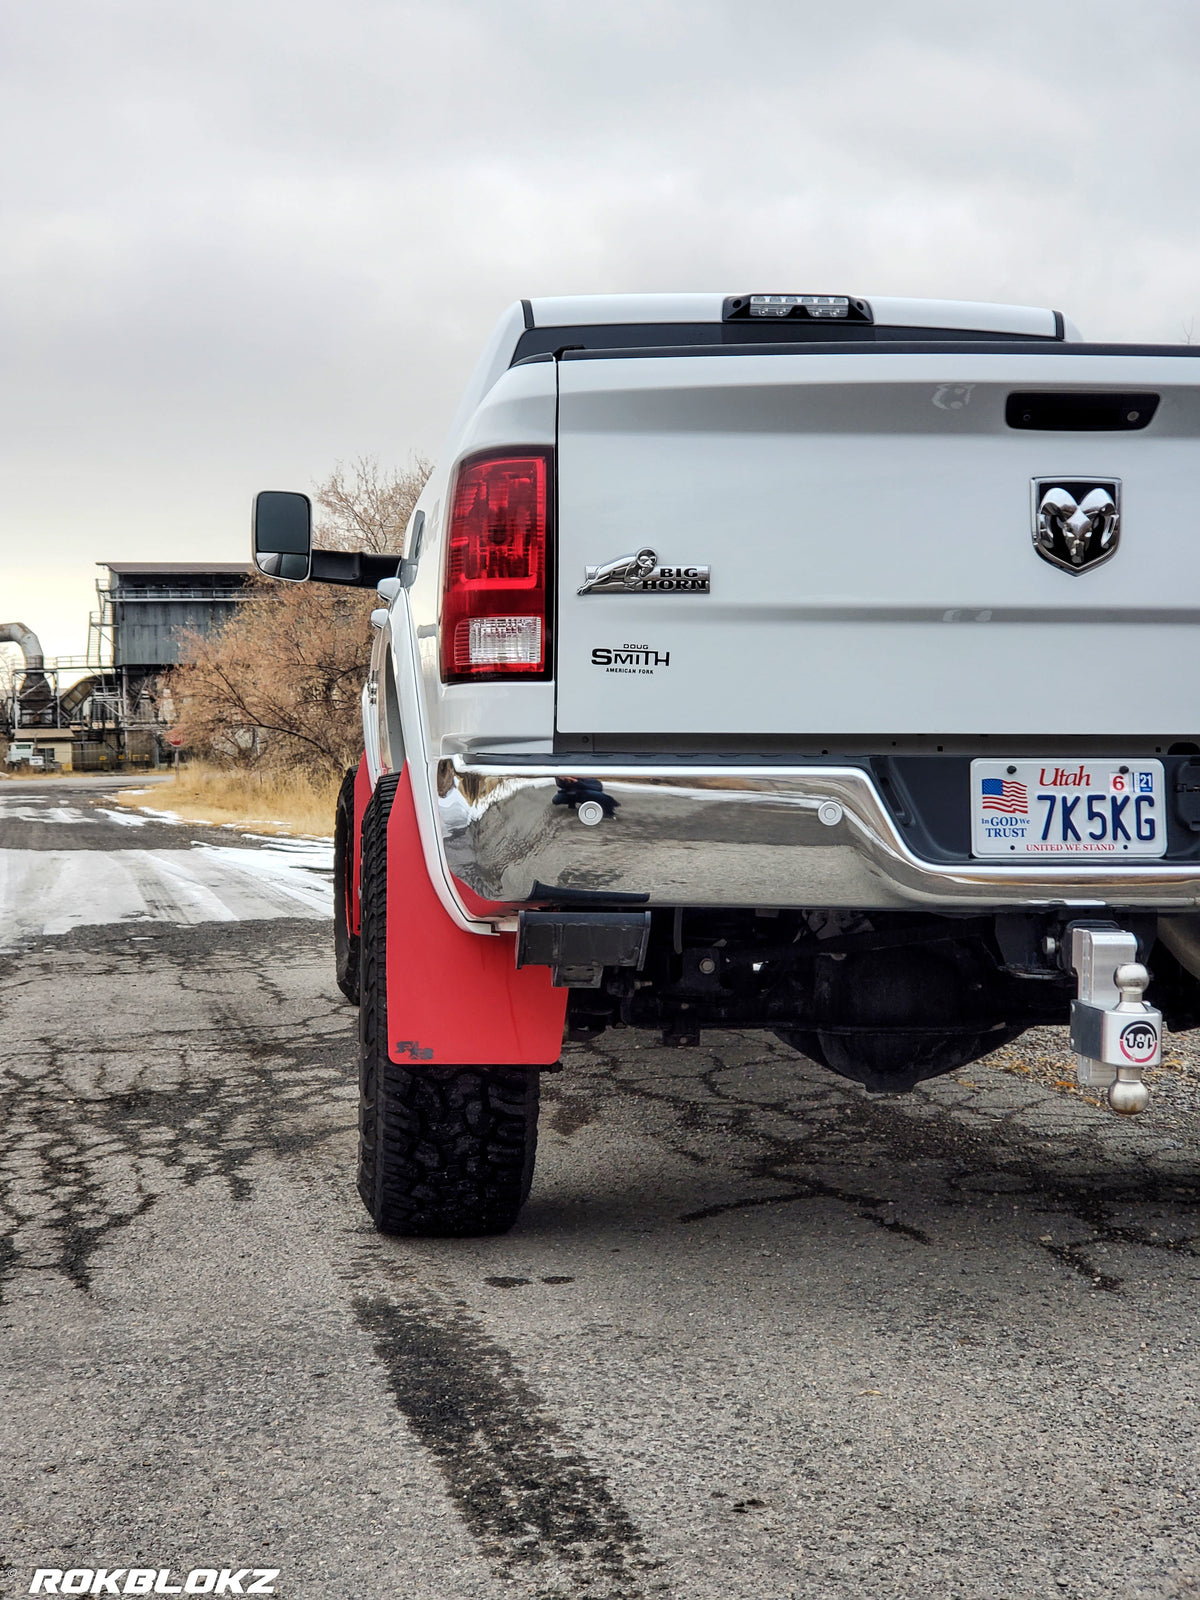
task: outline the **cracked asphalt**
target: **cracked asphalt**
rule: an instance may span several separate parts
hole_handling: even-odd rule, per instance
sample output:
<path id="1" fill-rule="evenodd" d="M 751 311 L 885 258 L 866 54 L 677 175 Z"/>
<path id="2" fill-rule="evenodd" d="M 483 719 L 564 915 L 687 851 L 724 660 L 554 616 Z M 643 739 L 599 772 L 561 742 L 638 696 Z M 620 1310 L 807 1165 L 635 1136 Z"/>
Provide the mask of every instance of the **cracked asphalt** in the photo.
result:
<path id="1" fill-rule="evenodd" d="M 86 905 L 63 931 L 36 931 L 36 906 L 0 940 L 0 1317 L 5 1397 L 0 1419 L 1 1594 L 24 1594 L 39 1567 L 223 1567 L 279 1567 L 278 1594 L 322 1600 L 664 1598 L 1174 1596 L 1200 1593 L 1196 1298 L 1200 1264 L 1200 1075 L 1187 1038 L 1173 1040 L 1144 1118 L 1124 1124 L 1070 1088 L 1062 1033 L 1048 1028 L 899 1100 L 866 1095 L 762 1034 L 710 1034 L 703 1050 L 664 1050 L 653 1035 L 613 1033 L 565 1052 L 562 1072 L 544 1077 L 539 1168 L 522 1222 L 504 1239 L 403 1242 L 374 1234 L 354 1195 L 354 1015 L 333 986 L 329 923 L 268 873 L 268 899 L 250 904 L 234 854 L 261 848 L 241 839 L 206 857 L 204 888 L 231 916 L 169 889 L 211 837 L 158 819 L 145 834 L 105 815 L 102 792 L 22 784 L 23 817 L 0 814 L 9 883 L 37 852 L 96 851 L 132 884 L 122 852 L 163 853 L 152 905 Z"/>

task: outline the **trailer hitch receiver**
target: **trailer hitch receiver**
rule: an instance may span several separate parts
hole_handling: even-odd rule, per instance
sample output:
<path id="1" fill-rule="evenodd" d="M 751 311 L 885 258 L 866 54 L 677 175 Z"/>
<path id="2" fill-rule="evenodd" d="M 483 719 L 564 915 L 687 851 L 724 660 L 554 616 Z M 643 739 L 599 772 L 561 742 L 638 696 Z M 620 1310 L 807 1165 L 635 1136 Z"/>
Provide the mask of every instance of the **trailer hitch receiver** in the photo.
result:
<path id="1" fill-rule="evenodd" d="M 1148 969 L 1137 960 L 1137 937 L 1113 923 L 1078 922 L 1068 925 L 1067 952 L 1078 983 L 1078 996 L 1071 1004 L 1070 1046 L 1075 1058 L 1077 1081 L 1082 1086 L 1106 1088 L 1109 1106 L 1120 1115 L 1141 1113 L 1148 1103 L 1148 1091 L 1141 1077 L 1144 1070 L 1161 1062 L 1162 1014 L 1142 999 L 1149 982 Z"/>

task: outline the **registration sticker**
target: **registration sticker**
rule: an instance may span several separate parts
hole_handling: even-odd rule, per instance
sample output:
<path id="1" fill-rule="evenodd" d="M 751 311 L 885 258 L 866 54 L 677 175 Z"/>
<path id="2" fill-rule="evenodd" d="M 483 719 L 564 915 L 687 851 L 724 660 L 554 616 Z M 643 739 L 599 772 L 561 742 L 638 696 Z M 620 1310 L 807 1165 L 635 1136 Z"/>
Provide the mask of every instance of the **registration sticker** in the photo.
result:
<path id="1" fill-rule="evenodd" d="M 1167 846 L 1162 762 L 1137 757 L 1130 760 L 974 760 L 971 765 L 972 848 L 974 856 L 1019 859 L 1161 858 Z"/>

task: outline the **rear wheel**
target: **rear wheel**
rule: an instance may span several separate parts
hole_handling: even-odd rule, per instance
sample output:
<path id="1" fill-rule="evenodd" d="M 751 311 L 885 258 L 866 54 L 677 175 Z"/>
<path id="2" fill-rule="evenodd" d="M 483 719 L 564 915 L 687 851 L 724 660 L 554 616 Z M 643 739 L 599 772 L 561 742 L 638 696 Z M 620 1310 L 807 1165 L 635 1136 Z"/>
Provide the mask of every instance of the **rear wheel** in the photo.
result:
<path id="1" fill-rule="evenodd" d="M 539 1074 L 533 1070 L 394 1063 L 388 1055 L 387 934 L 387 823 L 399 779 L 392 775 L 379 781 L 363 821 L 361 879 L 360 1134 L 358 1192 L 378 1229 L 383 1233 L 425 1236 L 462 1236 L 501 1233 L 512 1227 L 530 1188 L 536 1151 Z M 392 893 L 400 875 L 392 871 Z"/>
<path id="2" fill-rule="evenodd" d="M 356 769 L 352 768 L 345 773 L 336 801 L 334 844 L 334 932 L 336 981 L 345 998 L 356 1006 L 359 1002 L 360 939 L 352 930 L 354 918 L 354 794 Z"/>

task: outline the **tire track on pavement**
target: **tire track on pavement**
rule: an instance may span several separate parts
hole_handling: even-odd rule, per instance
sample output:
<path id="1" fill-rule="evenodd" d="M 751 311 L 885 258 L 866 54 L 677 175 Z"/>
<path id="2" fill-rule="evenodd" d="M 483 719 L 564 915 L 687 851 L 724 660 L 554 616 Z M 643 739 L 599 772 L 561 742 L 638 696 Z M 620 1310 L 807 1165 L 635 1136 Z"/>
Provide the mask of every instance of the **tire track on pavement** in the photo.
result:
<path id="1" fill-rule="evenodd" d="M 537 1580 L 539 1597 L 590 1596 L 629 1600 L 666 1589 L 644 1547 L 643 1538 L 605 1480 L 550 1417 L 505 1350 L 464 1314 L 413 1302 L 401 1305 L 383 1296 L 358 1295 L 353 1304 L 358 1321 L 371 1338 L 396 1403 L 418 1440 L 433 1455 L 460 1515 L 486 1555 L 507 1578 L 518 1574 Z"/>

